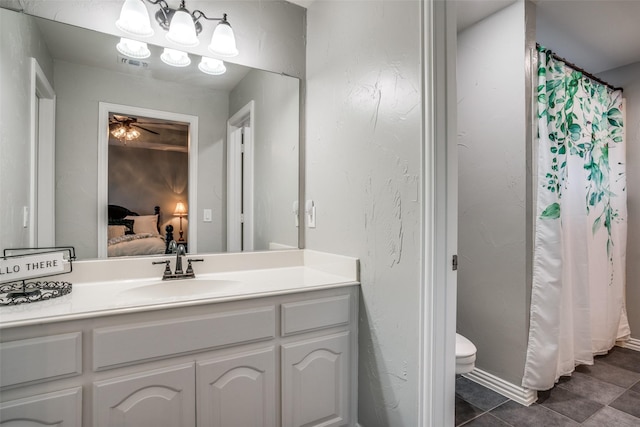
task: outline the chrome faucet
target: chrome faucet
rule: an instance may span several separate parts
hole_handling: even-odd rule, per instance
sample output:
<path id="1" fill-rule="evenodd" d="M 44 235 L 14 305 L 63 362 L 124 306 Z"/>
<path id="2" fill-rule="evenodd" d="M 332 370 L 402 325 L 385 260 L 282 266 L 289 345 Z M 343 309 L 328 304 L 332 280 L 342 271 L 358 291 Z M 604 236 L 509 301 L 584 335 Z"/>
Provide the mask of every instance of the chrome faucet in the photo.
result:
<path id="1" fill-rule="evenodd" d="M 175 270 L 173 274 L 171 271 L 170 264 L 170 260 L 159 261 L 155 261 L 151 264 L 165 264 L 165 269 L 163 275 L 162 280 L 172 280 L 179 279 L 194 278 L 195 274 L 192 267 L 192 262 L 201 262 L 205 260 L 201 258 L 197 259 L 187 259 L 188 264 L 186 272 L 183 271 L 182 266 L 182 257 L 186 255 L 186 250 L 184 244 L 177 244 L 173 239 L 168 246 L 170 253 L 175 253 L 176 257 Z"/>
<path id="2" fill-rule="evenodd" d="M 185 247 L 182 243 L 177 246 L 176 252 L 175 275 L 182 275 L 184 274 L 182 268 L 182 258 L 186 253 Z"/>

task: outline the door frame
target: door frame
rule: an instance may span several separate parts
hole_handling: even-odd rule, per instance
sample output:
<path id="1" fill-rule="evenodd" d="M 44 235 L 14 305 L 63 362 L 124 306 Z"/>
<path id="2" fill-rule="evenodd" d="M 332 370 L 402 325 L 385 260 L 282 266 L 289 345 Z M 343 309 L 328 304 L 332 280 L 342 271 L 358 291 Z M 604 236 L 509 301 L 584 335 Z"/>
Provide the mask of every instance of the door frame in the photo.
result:
<path id="1" fill-rule="evenodd" d="M 30 209 L 28 214 L 29 236 L 29 247 L 50 247 L 55 245 L 55 113 L 56 95 L 52 85 L 36 59 L 32 57 L 30 61 L 30 91 L 31 95 L 30 112 L 30 171 Z"/>
<path id="2" fill-rule="evenodd" d="M 254 247 L 254 143 L 255 101 L 251 100 L 227 121 L 227 252 L 252 251 Z M 233 136 L 234 132 L 241 128 L 248 130 L 243 137 L 244 148 L 240 146 L 238 142 Z"/>
<path id="3" fill-rule="evenodd" d="M 457 251 L 457 153 L 456 118 L 457 114 L 456 73 L 457 37 L 455 2 L 438 0 L 424 0 L 422 4 L 423 48 L 423 100 L 424 116 L 422 166 L 423 172 L 422 252 L 420 310 L 420 341 L 418 413 L 419 426 L 445 426 L 454 425 L 455 403 L 455 352 L 457 273 L 452 269 L 452 260 Z"/>
<path id="4" fill-rule="evenodd" d="M 127 115 L 141 116 L 165 120 L 189 123 L 188 158 L 189 169 L 188 176 L 189 187 L 188 192 L 188 245 L 190 253 L 197 253 L 197 228 L 198 218 L 197 195 L 198 167 L 198 116 L 184 114 L 104 102 L 99 102 L 98 133 L 98 177 L 97 200 L 97 230 L 98 258 L 107 258 L 108 194 L 108 157 L 109 135 L 109 112 L 116 112 Z"/>

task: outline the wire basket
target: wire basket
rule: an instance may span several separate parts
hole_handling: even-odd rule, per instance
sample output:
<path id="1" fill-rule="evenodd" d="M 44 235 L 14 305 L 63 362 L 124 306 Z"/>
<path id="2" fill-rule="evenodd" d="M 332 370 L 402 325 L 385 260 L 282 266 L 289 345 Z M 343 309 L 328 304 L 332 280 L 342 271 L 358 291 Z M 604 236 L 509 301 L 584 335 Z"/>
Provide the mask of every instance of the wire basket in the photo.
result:
<path id="1" fill-rule="evenodd" d="M 58 281 L 34 282 L 23 282 L 0 284 L 0 306 L 8 306 L 47 300 L 60 297 L 69 294 L 72 289 L 72 284 L 68 282 Z"/>

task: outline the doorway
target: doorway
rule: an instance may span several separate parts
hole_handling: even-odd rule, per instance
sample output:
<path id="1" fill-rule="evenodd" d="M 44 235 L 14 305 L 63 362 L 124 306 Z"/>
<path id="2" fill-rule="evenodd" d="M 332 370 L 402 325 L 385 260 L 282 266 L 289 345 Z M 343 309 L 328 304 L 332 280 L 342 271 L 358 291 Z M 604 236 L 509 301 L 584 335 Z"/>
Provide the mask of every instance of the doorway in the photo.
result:
<path id="1" fill-rule="evenodd" d="M 55 101 L 56 97 L 52 86 L 35 58 L 31 58 L 31 123 L 30 146 L 31 154 L 30 167 L 31 171 L 30 194 L 30 208 L 24 215 L 25 224 L 29 225 L 29 246 L 34 247 L 50 247 L 55 245 Z"/>
<path id="2" fill-rule="evenodd" d="M 254 208 L 253 204 L 254 196 L 254 140 L 253 125 L 255 118 L 254 101 L 251 101 L 228 120 L 227 131 L 227 252 L 254 251 Z"/>
<path id="3" fill-rule="evenodd" d="M 187 203 L 188 209 L 187 219 L 189 225 L 187 233 L 188 248 L 189 252 L 196 253 L 197 249 L 197 175 L 198 131 L 198 117 L 189 115 L 116 104 L 99 102 L 98 172 L 98 258 L 107 258 L 108 220 L 109 188 L 108 170 L 109 156 L 109 121 L 110 113 L 117 112 L 120 116 L 133 117 L 140 117 L 184 123 L 188 125 L 188 199 Z"/>

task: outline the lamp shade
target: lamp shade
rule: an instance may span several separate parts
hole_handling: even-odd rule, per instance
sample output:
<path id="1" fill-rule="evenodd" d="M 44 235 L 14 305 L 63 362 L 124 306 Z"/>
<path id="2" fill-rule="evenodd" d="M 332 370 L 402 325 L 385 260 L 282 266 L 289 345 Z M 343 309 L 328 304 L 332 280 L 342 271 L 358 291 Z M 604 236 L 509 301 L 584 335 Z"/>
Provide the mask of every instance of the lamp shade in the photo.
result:
<path id="1" fill-rule="evenodd" d="M 208 47 L 209 50 L 216 55 L 223 57 L 233 57 L 238 55 L 239 53 L 236 47 L 235 37 L 232 29 L 230 25 L 226 20 L 222 20 L 216 27 L 212 36 L 211 42 Z"/>
<path id="2" fill-rule="evenodd" d="M 183 202 L 178 202 L 176 205 L 176 207 L 173 215 L 176 216 L 184 216 L 187 214 L 187 210 L 186 207 Z"/>
<path id="3" fill-rule="evenodd" d="M 148 37 L 153 36 L 154 32 L 150 24 L 150 20 L 148 12 L 142 0 L 125 0 L 121 10 L 119 18 L 116 22 L 116 27 L 127 34 L 142 37 Z"/>
<path id="4" fill-rule="evenodd" d="M 119 52 L 124 55 L 133 58 L 138 59 L 142 59 L 147 58 L 152 54 L 148 48 L 146 43 L 133 40 L 125 38 L 121 38 L 119 42 L 116 47 Z"/>
<path id="5" fill-rule="evenodd" d="M 190 65 L 191 61 L 187 53 L 177 50 L 168 48 L 164 48 L 164 50 L 161 56 L 161 60 L 165 63 L 172 66 L 177 67 L 185 67 Z"/>
<path id="6" fill-rule="evenodd" d="M 226 68 L 222 60 L 206 57 L 202 57 L 201 61 L 198 66 L 199 70 L 207 74 L 214 75 L 221 75 L 226 72 Z"/>
<path id="7" fill-rule="evenodd" d="M 191 15 L 183 9 L 178 9 L 173 15 L 170 22 L 169 31 L 166 35 L 167 40 L 184 47 L 198 46 L 199 42 L 196 32 L 195 23 Z"/>

